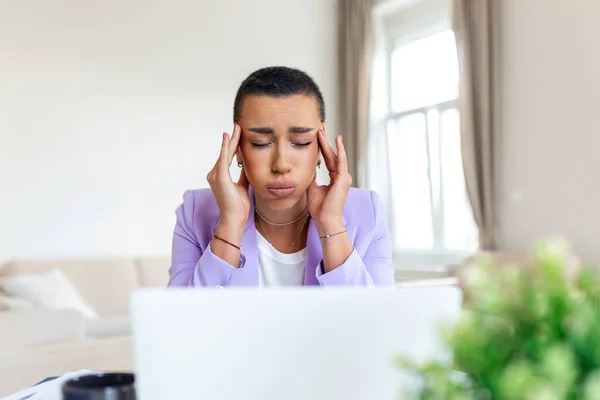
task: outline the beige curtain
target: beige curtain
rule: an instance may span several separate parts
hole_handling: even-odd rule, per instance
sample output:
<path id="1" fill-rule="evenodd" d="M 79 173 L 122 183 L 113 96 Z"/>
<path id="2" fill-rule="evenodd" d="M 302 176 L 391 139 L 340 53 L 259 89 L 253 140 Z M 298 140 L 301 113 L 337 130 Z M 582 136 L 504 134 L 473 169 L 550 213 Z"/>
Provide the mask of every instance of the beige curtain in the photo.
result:
<path id="1" fill-rule="evenodd" d="M 489 250 L 495 249 L 496 220 L 495 197 L 494 150 L 495 137 L 498 133 L 498 70 L 499 54 L 498 37 L 499 15 L 499 0 L 453 0 L 453 27 L 456 38 L 458 52 L 460 75 L 459 98 L 463 164 L 468 194 L 472 207 L 475 221 L 479 229 L 480 249 Z"/>
<path id="2" fill-rule="evenodd" d="M 349 171 L 353 178 L 353 186 L 365 187 L 367 179 L 366 169 L 367 163 L 366 159 L 369 127 L 369 109 L 371 68 L 373 45 L 373 37 L 372 14 L 373 0 L 338 0 L 339 56 L 339 79 L 340 131 L 343 136 L 345 148 L 347 152 Z"/>

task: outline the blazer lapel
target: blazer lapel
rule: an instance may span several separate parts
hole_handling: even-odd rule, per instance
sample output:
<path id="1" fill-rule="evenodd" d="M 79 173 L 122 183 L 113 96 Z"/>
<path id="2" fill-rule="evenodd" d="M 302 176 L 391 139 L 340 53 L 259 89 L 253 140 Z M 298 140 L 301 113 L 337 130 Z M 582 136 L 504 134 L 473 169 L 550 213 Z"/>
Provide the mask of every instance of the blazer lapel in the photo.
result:
<path id="1" fill-rule="evenodd" d="M 247 219 L 242 238 L 242 252 L 246 258 L 246 262 L 244 268 L 244 273 L 243 286 L 258 286 L 259 282 L 259 267 L 257 243 L 257 237 L 254 218 L 255 212 L 254 193 L 251 185 L 249 188 L 250 208 L 249 215 Z"/>
<path id="2" fill-rule="evenodd" d="M 258 286 L 259 282 L 259 267 L 257 243 L 257 237 L 254 219 L 254 211 L 252 206 L 242 238 L 242 251 L 246 259 L 244 270 L 244 275 L 243 286 Z"/>
<path id="3" fill-rule="evenodd" d="M 322 249 L 317 229 L 313 220 L 311 218 L 309 225 L 307 239 L 307 251 L 304 284 L 305 286 L 312 285 L 318 285 L 318 281 L 316 277 L 316 270 L 322 259 Z"/>

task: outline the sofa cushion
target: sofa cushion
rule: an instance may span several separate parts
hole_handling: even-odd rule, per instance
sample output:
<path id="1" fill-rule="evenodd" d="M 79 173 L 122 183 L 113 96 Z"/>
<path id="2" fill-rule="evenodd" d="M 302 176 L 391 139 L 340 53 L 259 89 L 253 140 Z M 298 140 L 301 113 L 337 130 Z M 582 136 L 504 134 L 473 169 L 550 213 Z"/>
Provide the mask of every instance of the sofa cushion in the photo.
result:
<path id="1" fill-rule="evenodd" d="M 100 339 L 118 336 L 124 336 L 131 335 L 131 324 L 129 314 L 124 314 L 122 315 L 115 315 L 97 319 L 87 320 L 86 329 L 86 338 Z"/>
<path id="2" fill-rule="evenodd" d="M 87 318 L 98 318 L 97 312 L 83 300 L 64 273 L 58 268 L 38 274 L 26 274 L 0 278 L 0 285 L 6 292 L 15 297 L 31 301 L 39 308 L 50 309 L 72 309 L 78 311 Z"/>
<path id="3" fill-rule="evenodd" d="M 89 259 L 85 260 L 71 259 L 63 259 L 61 260 L 29 260 L 10 262 L 0 269 L 0 275 L 17 275 L 37 273 L 57 268 L 63 271 L 86 302 L 97 311 L 100 317 L 129 313 L 129 296 L 137 288 L 136 268 L 133 261 L 128 259 Z"/>
<path id="4" fill-rule="evenodd" d="M 38 345 L 57 342 L 73 340 L 82 340 L 85 336 L 85 319 L 78 311 L 70 310 L 47 310 L 31 309 L 29 310 L 23 310 L 4 312 L 0 313 L 0 325 L 2 328 L 0 331 L 0 354 L 5 354 L 34 345 Z"/>
<path id="5" fill-rule="evenodd" d="M 168 272 L 171 260 L 168 258 L 140 258 L 136 259 L 136 263 L 139 285 L 145 287 L 166 287 L 169 280 L 169 276 Z"/>
<path id="6" fill-rule="evenodd" d="M 35 307 L 34 303 L 28 300 L 20 298 L 7 295 L 0 292 L 0 311 L 18 310 L 27 309 L 34 309 Z"/>

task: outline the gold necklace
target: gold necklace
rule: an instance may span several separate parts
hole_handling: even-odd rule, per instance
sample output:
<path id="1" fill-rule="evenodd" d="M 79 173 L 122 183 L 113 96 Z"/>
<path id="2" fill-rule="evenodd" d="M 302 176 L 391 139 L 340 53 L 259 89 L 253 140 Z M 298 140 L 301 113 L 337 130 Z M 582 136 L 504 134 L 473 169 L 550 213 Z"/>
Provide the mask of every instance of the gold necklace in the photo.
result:
<path id="1" fill-rule="evenodd" d="M 293 248 L 298 237 L 300 233 L 303 229 L 307 222 L 310 218 L 310 214 L 305 220 L 295 236 L 293 241 L 290 247 L 287 252 L 289 254 Z M 271 242 L 265 229 L 260 219 L 258 219 L 258 222 L 265 235 L 266 240 L 274 247 L 273 243 Z"/>
<path id="2" fill-rule="evenodd" d="M 308 206 L 299 216 L 290 221 L 281 223 L 275 223 L 270 221 L 263 216 L 262 215 L 258 210 L 259 209 L 255 209 L 256 214 L 264 221 L 268 224 L 270 225 L 277 226 L 285 226 L 290 225 L 300 220 L 308 211 Z"/>

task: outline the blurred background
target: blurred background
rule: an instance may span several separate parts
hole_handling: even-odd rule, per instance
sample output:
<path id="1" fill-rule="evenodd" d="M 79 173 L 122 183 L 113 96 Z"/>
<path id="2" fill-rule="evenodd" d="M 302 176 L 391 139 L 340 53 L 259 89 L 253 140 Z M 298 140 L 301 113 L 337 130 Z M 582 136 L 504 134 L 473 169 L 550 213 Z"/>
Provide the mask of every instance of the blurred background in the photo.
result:
<path id="1" fill-rule="evenodd" d="M 585 260 L 599 261 L 600 187 L 594 171 L 599 170 L 600 122 L 595 109 L 600 102 L 600 51 L 594 40 L 600 36 L 600 3 L 593 0 L 508 0 L 485 2 L 487 10 L 468 1 L 434 0 L 395 0 L 349 1 L 319 0 L 123 1 L 0 1 L 0 262 L 28 258 L 169 256 L 175 210 L 187 188 L 207 187 L 205 176 L 218 154 L 221 131 L 231 131 L 233 98 L 238 85 L 252 71 L 266 65 L 286 65 L 306 70 L 322 88 L 328 110 L 327 129 L 331 137 L 341 132 L 351 147 L 355 183 L 378 190 L 386 201 L 397 267 L 429 268 L 459 262 L 480 248 L 520 253 L 538 238 L 553 234 L 565 235 Z"/>

